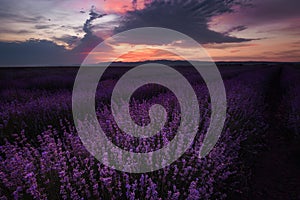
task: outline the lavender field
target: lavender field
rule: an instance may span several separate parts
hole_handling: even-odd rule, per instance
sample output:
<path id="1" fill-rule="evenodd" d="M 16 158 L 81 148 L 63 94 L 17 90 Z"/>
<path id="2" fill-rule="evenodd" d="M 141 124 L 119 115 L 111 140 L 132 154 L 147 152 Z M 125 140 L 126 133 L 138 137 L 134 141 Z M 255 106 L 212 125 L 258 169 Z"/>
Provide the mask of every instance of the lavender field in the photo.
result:
<path id="1" fill-rule="evenodd" d="M 176 67 L 176 69 L 188 79 L 197 95 L 201 118 L 195 140 L 185 154 L 172 164 L 160 170 L 141 174 L 127 173 L 112 169 L 102 164 L 87 151 L 77 134 L 72 115 L 72 90 L 78 67 L 62 67 L 0 68 L 0 199 L 143 199 L 190 199 L 300 199 L 300 65 L 293 63 L 219 63 L 218 66 L 225 84 L 227 99 L 227 111 L 225 125 L 218 143 L 206 157 L 199 159 L 198 154 L 210 121 L 211 104 L 207 87 L 198 74 L 188 67 Z M 109 139 L 119 147 L 131 152 L 148 152 L 161 148 L 174 138 L 180 119 L 180 110 L 176 97 L 166 88 L 155 85 L 146 85 L 133 94 L 131 108 L 132 117 L 140 126 L 150 121 L 148 114 L 150 106 L 158 103 L 166 108 L 168 121 L 160 133 L 147 139 L 138 139 L 120 131 L 111 115 L 110 100 L 112 91 L 118 80 L 130 68 L 120 67 L 107 72 L 99 83 L 96 98 L 96 113 L 100 124 Z M 107 159 L 116 156 L 113 151 Z M 149 165 L 154 161 L 149 157 Z"/>

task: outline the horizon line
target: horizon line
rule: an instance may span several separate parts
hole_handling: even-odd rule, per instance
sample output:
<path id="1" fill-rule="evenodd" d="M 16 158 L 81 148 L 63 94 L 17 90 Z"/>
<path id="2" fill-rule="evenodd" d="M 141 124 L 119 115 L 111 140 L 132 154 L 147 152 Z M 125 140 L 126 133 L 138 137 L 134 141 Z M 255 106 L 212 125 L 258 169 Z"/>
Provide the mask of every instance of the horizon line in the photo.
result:
<path id="1" fill-rule="evenodd" d="M 168 62 L 172 63 L 181 62 L 187 63 L 188 62 L 212 62 L 221 64 L 222 63 L 231 63 L 235 64 L 252 63 L 285 63 L 296 64 L 300 63 L 300 61 L 259 61 L 255 60 L 251 61 L 252 60 L 246 61 L 196 61 L 190 60 L 192 61 L 182 60 L 147 60 L 143 61 L 137 61 L 131 62 L 121 61 L 107 62 L 103 62 L 92 64 L 90 64 L 88 65 L 95 66 L 99 65 L 99 67 L 104 67 L 100 65 L 107 65 L 108 63 L 115 64 L 121 64 L 121 65 L 142 63 L 157 62 Z M 0 63 L 0 68 L 14 68 L 21 67 L 19 68 L 25 67 L 23 68 L 29 67 L 27 68 L 34 67 L 81 67 L 82 64 L 58 64 L 54 65 L 40 64 L 17 65 L 1 65 Z M 125 67 L 131 67 L 129 66 L 122 66 Z"/>

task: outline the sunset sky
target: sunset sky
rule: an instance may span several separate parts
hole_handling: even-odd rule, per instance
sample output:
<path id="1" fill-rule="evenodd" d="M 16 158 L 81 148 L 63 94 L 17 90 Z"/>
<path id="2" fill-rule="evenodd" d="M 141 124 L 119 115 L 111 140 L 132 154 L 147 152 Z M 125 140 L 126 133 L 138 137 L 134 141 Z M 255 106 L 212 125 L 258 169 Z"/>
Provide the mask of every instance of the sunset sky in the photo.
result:
<path id="1" fill-rule="evenodd" d="M 146 27 L 163 27 L 178 31 L 189 36 L 201 44 L 215 61 L 284 61 L 295 62 L 300 61 L 300 0 L 294 0 L 23 0 L 0 0 L 0 66 L 13 65 L 67 65 L 80 64 L 88 53 L 99 43 L 113 35 L 133 28 Z M 134 43 L 108 44 L 107 52 L 102 52 L 97 62 L 104 62 L 111 61 L 115 52 L 123 51 L 134 46 L 144 48 L 144 51 L 138 50 L 120 57 L 117 61 L 136 61 L 156 59 L 165 59 L 176 60 L 173 54 L 165 51 L 174 48 L 180 48 L 185 51 L 189 59 L 195 58 L 194 51 L 187 45 L 182 45 L 180 41 L 173 41 L 163 47 L 146 42 Z"/>

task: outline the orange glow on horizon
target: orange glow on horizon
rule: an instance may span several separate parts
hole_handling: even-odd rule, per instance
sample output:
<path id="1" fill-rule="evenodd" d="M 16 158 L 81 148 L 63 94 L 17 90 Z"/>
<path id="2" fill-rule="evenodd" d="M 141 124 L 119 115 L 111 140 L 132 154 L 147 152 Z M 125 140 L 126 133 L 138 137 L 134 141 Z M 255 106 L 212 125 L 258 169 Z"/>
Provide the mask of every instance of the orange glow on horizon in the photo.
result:
<path id="1" fill-rule="evenodd" d="M 159 49 L 145 48 L 147 49 L 131 51 L 123 55 L 116 60 L 116 61 L 129 62 L 136 62 L 150 60 L 166 60 L 164 59 L 173 60 L 179 60 L 183 59 L 179 56 L 167 51 Z"/>

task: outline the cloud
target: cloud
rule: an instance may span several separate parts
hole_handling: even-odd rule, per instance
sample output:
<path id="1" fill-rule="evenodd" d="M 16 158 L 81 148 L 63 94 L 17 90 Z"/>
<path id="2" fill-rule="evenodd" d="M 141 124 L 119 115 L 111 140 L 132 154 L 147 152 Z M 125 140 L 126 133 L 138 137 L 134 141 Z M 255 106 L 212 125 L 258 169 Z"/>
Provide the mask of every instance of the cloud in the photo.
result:
<path id="1" fill-rule="evenodd" d="M 78 46 L 75 47 L 72 51 L 80 57 L 79 60 L 83 60 L 83 59 L 87 53 L 88 52 L 89 52 L 94 48 L 101 42 L 104 40 L 93 33 L 93 29 L 94 27 L 92 24 L 93 21 L 104 16 L 106 16 L 106 14 L 100 14 L 93 5 L 92 7 L 89 14 L 89 20 L 88 18 L 84 24 L 83 29 L 83 30 L 85 33 L 84 37 L 81 40 Z"/>
<path id="2" fill-rule="evenodd" d="M 69 35 L 65 34 L 67 35 L 63 35 L 62 37 L 53 37 L 52 39 L 56 41 L 64 42 L 64 43 L 68 44 L 68 46 L 72 48 L 73 47 L 77 45 L 78 45 L 79 41 L 80 43 L 80 38 L 76 36 Z"/>
<path id="3" fill-rule="evenodd" d="M 52 37 L 53 40 L 60 41 L 66 43 L 71 46 L 78 44 L 76 47 L 71 50 L 67 50 L 64 46 L 57 45 L 54 41 L 44 40 L 31 39 L 24 42 L 0 42 L 0 66 L 11 65 L 67 65 L 80 64 L 88 53 L 98 44 L 103 41 L 100 37 L 94 35 L 92 22 L 96 19 L 105 16 L 105 14 L 99 14 L 93 6 L 89 14 L 89 20 L 88 18 L 84 24 L 83 29 L 85 33 L 84 37 L 81 39 L 76 36 L 67 35 L 67 34 L 60 37 Z M 36 25 L 35 28 L 41 29 L 45 29 L 50 28 L 46 25 Z"/>
<path id="4" fill-rule="evenodd" d="M 274 23 L 278 23 L 287 22 L 294 19 L 298 19 L 299 21 L 300 15 L 299 9 L 300 5 L 300 1 L 298 0 L 251 0 L 251 6 L 244 6 L 235 8 L 234 12 L 228 13 L 221 15 L 216 17 L 221 19 L 219 24 L 234 24 L 234 26 L 243 25 L 249 26 L 256 26 L 269 25 Z"/>
<path id="5" fill-rule="evenodd" d="M 35 25 L 35 29 L 48 29 L 56 25 Z"/>
<path id="6" fill-rule="evenodd" d="M 0 35 L 1 33 L 10 34 L 28 34 L 33 33 L 33 31 L 22 29 L 18 30 L 8 29 L 0 29 Z"/>
<path id="7" fill-rule="evenodd" d="M 235 32 L 240 32 L 247 29 L 247 26 L 239 25 L 240 26 L 235 26 L 231 28 L 224 33 L 225 34 L 227 35 L 232 33 Z"/>
<path id="8" fill-rule="evenodd" d="M 15 22 L 26 23 L 35 23 L 43 21 L 46 21 L 49 20 L 44 17 L 39 15 L 37 16 L 31 16 L 23 15 L 15 13 L 1 12 L 0 13 L 0 17 L 3 21 L 4 19 L 6 20 Z"/>
<path id="9" fill-rule="evenodd" d="M 298 0 L 267 0 L 261 1 L 255 0 L 253 3 L 253 7 L 247 8 L 247 10 L 245 10 L 245 16 L 250 19 L 255 20 L 259 23 L 264 22 L 270 22 L 279 20 L 281 21 L 287 19 L 296 18 L 294 17 L 299 18 L 300 16 L 299 7 L 300 9 L 300 1 Z"/>
<path id="10" fill-rule="evenodd" d="M 32 5 L 38 6 L 37 5 L 37 1 L 33 2 L 32 0 L 24 1 L 21 2 L 17 0 L 1 0 L 0 15 L 0 19 L 2 23 L 7 22 L 31 23 L 36 23 L 42 21 L 46 21 L 47 19 L 46 18 L 42 16 L 42 13 L 34 12 L 32 11 L 37 8 Z"/>
<path id="11" fill-rule="evenodd" d="M 256 46 L 259 44 L 249 43 L 222 43 L 220 44 L 214 43 L 210 44 L 208 44 L 202 45 L 206 48 L 215 49 L 227 49 L 234 48 L 251 47 Z"/>
<path id="12" fill-rule="evenodd" d="M 115 33 L 121 32 L 127 30 L 134 28 L 151 26 L 149 27 L 162 27 L 172 29 L 183 33 L 203 44 L 208 43 L 220 43 L 241 42 L 250 41 L 250 39 L 238 38 L 229 36 L 223 33 L 216 32 L 209 29 L 208 24 L 211 17 L 225 13 L 232 12 L 232 6 L 241 3 L 233 0 L 223 1 L 225 0 L 191 0 L 187 1 L 179 0 L 173 0 L 161 1 L 155 0 L 150 3 L 146 4 L 144 9 L 129 11 L 126 15 L 120 26 L 115 29 Z"/>
<path id="13" fill-rule="evenodd" d="M 91 35 L 92 33 L 92 21 L 93 21 L 98 18 L 100 18 L 108 14 L 101 14 L 97 12 L 95 7 L 93 5 L 92 7 L 89 14 L 90 16 L 90 18 L 86 20 L 85 24 L 84 25 L 83 29 L 86 34 L 87 35 Z"/>
<path id="14" fill-rule="evenodd" d="M 299 62 L 300 51 L 298 50 L 289 50 L 287 51 L 278 52 L 268 51 L 262 52 L 261 54 L 257 55 L 245 55 L 247 56 L 234 55 L 234 57 L 224 56 L 218 56 L 212 57 L 216 60 L 229 61 L 234 61 L 232 60 L 239 61 L 266 61 L 285 62 Z"/>
<path id="15" fill-rule="evenodd" d="M 55 65 L 70 64 L 70 58 L 68 53 L 66 49 L 62 46 L 60 46 L 51 41 L 43 40 L 29 40 L 24 42 L 0 42 L 0 54 L 1 66 L 10 65 Z"/>

